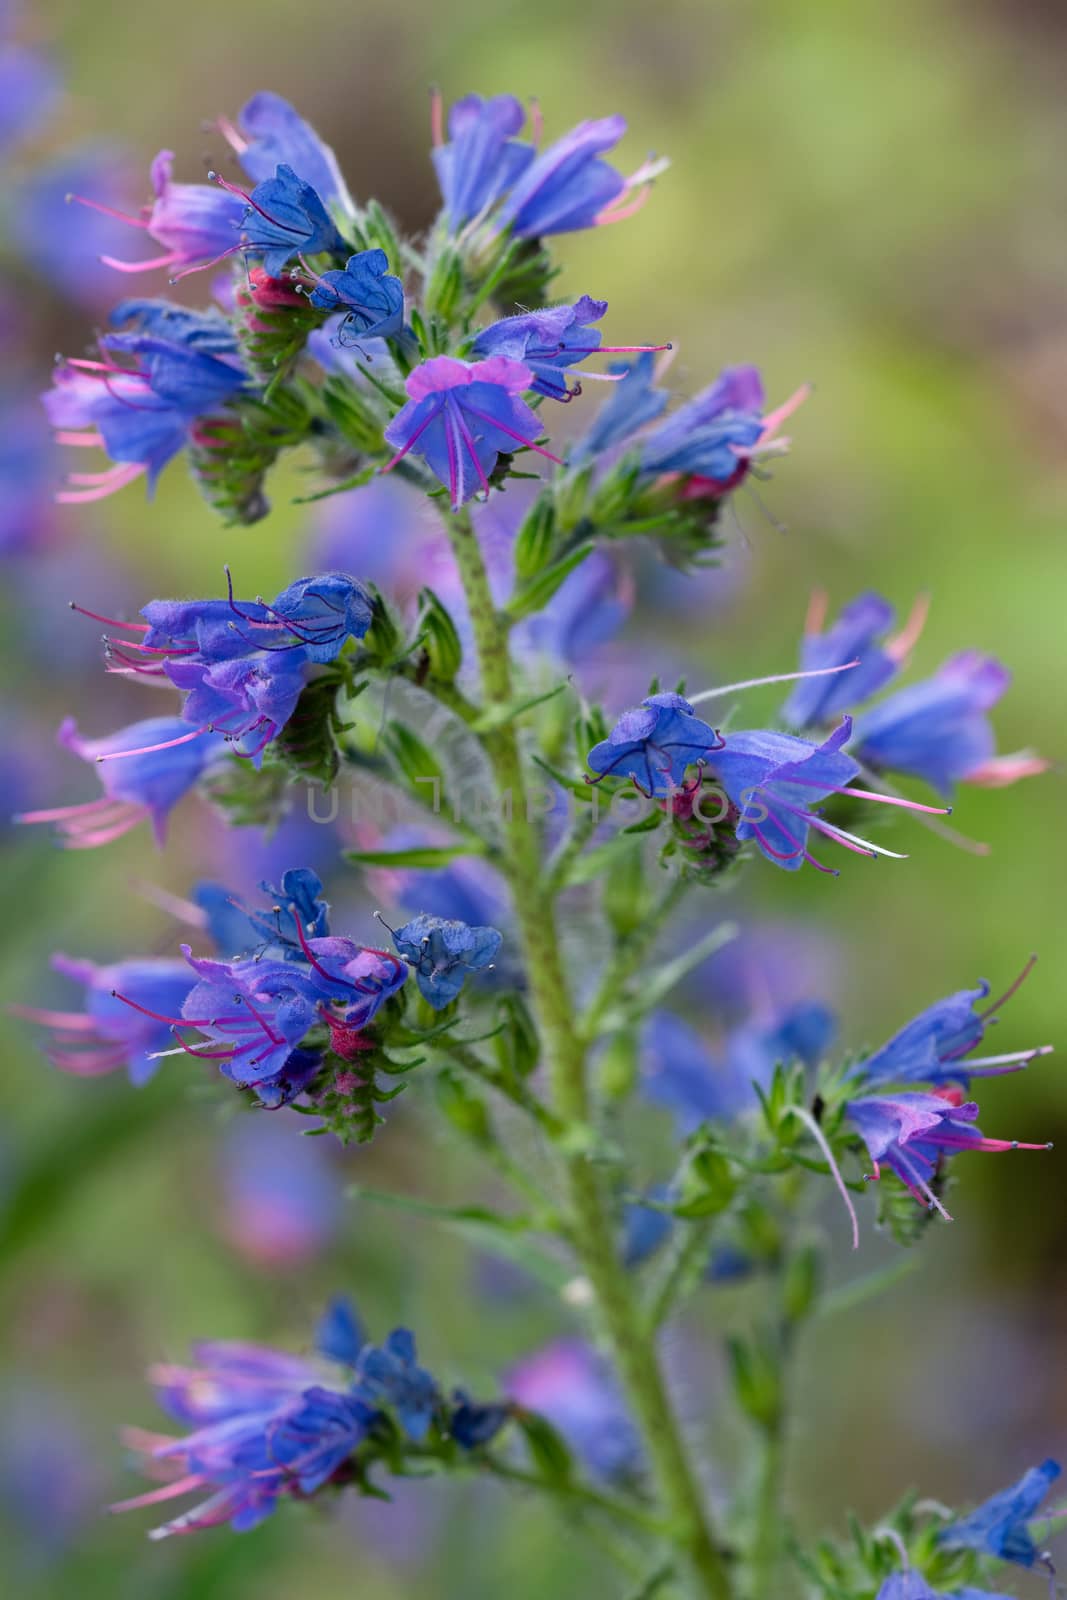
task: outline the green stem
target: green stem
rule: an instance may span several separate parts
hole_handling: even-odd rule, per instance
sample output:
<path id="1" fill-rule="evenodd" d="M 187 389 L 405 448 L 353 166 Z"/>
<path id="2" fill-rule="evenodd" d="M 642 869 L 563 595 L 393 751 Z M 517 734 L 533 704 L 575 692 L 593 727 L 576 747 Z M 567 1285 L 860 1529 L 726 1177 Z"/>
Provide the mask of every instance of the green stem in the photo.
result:
<path id="1" fill-rule="evenodd" d="M 635 1416 L 639 1421 L 665 1513 L 671 1525 L 671 1541 L 685 1567 L 692 1594 L 704 1600 L 732 1600 L 733 1587 L 708 1523 L 703 1494 L 693 1471 L 666 1388 L 653 1342 L 645 1334 L 627 1273 L 618 1258 L 612 1222 L 596 1170 L 585 1153 L 576 1150 L 564 1155 L 574 1240 Z M 506 838 L 505 863 L 556 1113 L 570 1128 L 587 1128 L 591 1110 L 584 1043 L 577 1032 L 573 1002 L 561 960 L 554 901 L 547 891 L 538 836 L 526 814 L 525 774 L 514 728 L 507 723 L 482 735 L 493 768 Z M 509 705 L 512 693 L 507 625 L 497 612 L 484 563 L 469 517 L 461 513 L 448 520 L 449 537 L 467 600 L 480 666 L 484 701 L 488 707 Z"/>
<path id="2" fill-rule="evenodd" d="M 667 1265 L 666 1271 L 653 1296 L 648 1312 L 648 1326 L 653 1335 L 665 1324 L 675 1309 L 700 1279 L 708 1261 L 714 1227 L 714 1219 L 701 1219 L 682 1225 L 682 1232 L 678 1243 Z"/>
<path id="3" fill-rule="evenodd" d="M 608 966 L 598 991 L 591 1002 L 581 1025 L 582 1036 L 592 1043 L 598 1035 L 602 1023 L 625 994 L 627 986 L 649 955 L 663 926 L 688 893 L 691 884 L 684 877 L 674 877 L 658 902 L 643 920 L 640 927 L 619 943 Z"/>
<path id="4" fill-rule="evenodd" d="M 750 1571 L 750 1600 L 763 1600 L 779 1592 L 777 1585 L 783 1548 L 783 1491 L 784 1445 L 782 1424 L 780 1420 L 762 1432 L 755 1504 L 754 1533 Z"/>
<path id="5" fill-rule="evenodd" d="M 496 1477 L 565 1499 L 576 1507 L 599 1511 L 626 1527 L 662 1537 L 668 1532 L 661 1520 L 635 1503 L 615 1498 L 586 1484 L 568 1479 L 555 1482 L 536 1473 L 519 1468 L 491 1457 L 485 1457 L 482 1464 Z"/>

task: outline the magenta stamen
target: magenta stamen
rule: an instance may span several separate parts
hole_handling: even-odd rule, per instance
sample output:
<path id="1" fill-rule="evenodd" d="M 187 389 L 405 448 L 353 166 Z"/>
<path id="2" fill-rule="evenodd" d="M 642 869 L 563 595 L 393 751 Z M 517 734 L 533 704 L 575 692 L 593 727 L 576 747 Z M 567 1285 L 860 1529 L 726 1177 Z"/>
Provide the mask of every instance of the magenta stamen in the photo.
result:
<path id="1" fill-rule="evenodd" d="M 105 362 L 88 358 L 66 358 L 66 365 L 88 371 L 96 371 L 127 376 L 137 376 L 130 368 L 124 367 L 113 362 Z"/>
<path id="2" fill-rule="evenodd" d="M 889 795 L 847 786 L 829 786 L 817 780 L 800 777 L 791 773 L 788 777 L 780 777 L 775 780 L 787 786 L 795 785 L 820 790 L 824 795 L 835 794 L 854 796 L 929 814 L 940 815 L 950 815 L 953 808 L 935 807 L 910 800 L 901 796 Z"/>
<path id="3" fill-rule="evenodd" d="M 143 463 L 118 464 L 96 476 L 95 486 L 61 491 L 54 496 L 57 503 L 66 504 L 80 504 L 92 502 L 106 497 L 126 486 L 146 470 Z M 79 481 L 88 482 L 83 474 Z"/>
<path id="4" fill-rule="evenodd" d="M 150 631 L 150 625 L 145 622 L 140 623 L 121 621 L 103 616 L 87 609 L 72 601 L 68 603 L 70 609 L 90 619 L 107 626 L 144 632 Z M 123 641 L 123 643 L 133 646 L 133 641 Z M 136 648 L 146 648 L 139 644 Z"/>
<path id="5" fill-rule="evenodd" d="M 450 414 L 465 445 L 487 496 L 490 492 L 490 485 L 477 453 L 476 444 L 468 426 L 463 418 L 461 408 L 454 408 Z"/>
<path id="6" fill-rule="evenodd" d="M 558 465 L 563 465 L 562 460 L 543 447 L 526 439 L 524 435 L 502 423 L 488 414 L 483 413 L 474 407 L 469 405 L 462 408 L 467 412 L 485 422 L 509 436 L 521 442 L 524 447 L 544 456 Z"/>
<path id="7" fill-rule="evenodd" d="M 413 448 L 422 434 L 439 415 L 444 402 L 442 398 L 437 406 L 415 431 L 410 439 L 398 452 L 381 470 L 385 473 L 393 469 Z"/>
<path id="8" fill-rule="evenodd" d="M 188 266 L 168 280 L 172 286 L 182 281 L 186 277 L 210 268 L 238 253 L 245 248 L 243 242 L 240 241 L 229 247 L 214 258 L 206 261 Z"/>
<path id="9" fill-rule="evenodd" d="M 148 1008 L 115 990 L 111 990 L 112 997 L 153 1020 L 161 1022 L 173 1027 L 200 1027 L 213 1025 L 214 1019 L 195 1020 L 169 1017 Z"/>
<path id="10" fill-rule="evenodd" d="M 253 1005 L 246 995 L 242 997 L 244 1003 L 264 1032 L 274 1045 L 285 1043 L 282 1037 L 275 1033 L 266 1020 Z"/>
<path id="11" fill-rule="evenodd" d="M 216 172 L 212 171 L 208 175 L 209 179 L 234 195 L 241 198 L 254 210 L 273 226 L 292 234 L 298 235 L 306 231 L 283 223 L 274 217 L 255 201 L 252 195 L 231 183 Z"/>
<path id="12" fill-rule="evenodd" d="M 206 727 L 193 730 L 189 733 L 170 740 L 134 749 L 109 752 L 96 757 L 97 764 L 110 760 L 153 753 L 165 750 L 185 744 L 212 730 Z"/>
<path id="13" fill-rule="evenodd" d="M 110 796 L 100 796 L 94 800 L 69 806 L 41 809 L 17 814 L 13 820 L 20 823 L 44 823 L 70 820 L 80 815 L 92 816 L 94 823 L 102 811 L 113 809 L 115 803 Z"/>
<path id="14" fill-rule="evenodd" d="M 132 226 L 140 228 L 148 228 L 148 219 L 144 217 L 136 217 L 103 203 L 71 192 L 65 197 L 67 203 L 75 202 L 88 208 Z"/>
<path id="15" fill-rule="evenodd" d="M 78 835 L 66 834 L 64 848 L 78 850 L 94 848 L 108 844 L 123 836 L 138 824 L 147 811 L 135 807 L 125 818 L 95 833 Z"/>
<path id="16" fill-rule="evenodd" d="M 977 1014 L 980 1021 L 984 1021 L 995 1014 L 1014 996 L 1033 970 L 1037 960 L 1037 955 L 1033 953 L 1027 961 L 1019 975 L 998 1000 L 989 1006 L 982 1012 Z"/>

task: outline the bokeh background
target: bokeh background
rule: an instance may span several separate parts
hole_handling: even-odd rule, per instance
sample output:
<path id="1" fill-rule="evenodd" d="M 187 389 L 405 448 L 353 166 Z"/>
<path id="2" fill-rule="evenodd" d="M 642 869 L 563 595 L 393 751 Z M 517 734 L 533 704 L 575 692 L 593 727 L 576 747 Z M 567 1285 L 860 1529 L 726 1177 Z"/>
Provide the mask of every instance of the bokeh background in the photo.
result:
<path id="1" fill-rule="evenodd" d="M 69 598 L 111 613 L 160 593 L 214 593 L 227 559 L 247 592 L 273 591 L 299 572 L 324 527 L 343 545 L 351 502 L 296 508 L 300 463 L 275 483 L 275 514 L 250 530 L 223 530 L 177 464 L 149 506 L 139 485 L 93 508 L 50 504 L 58 471 L 34 405 L 56 350 L 78 353 L 128 284 L 99 269 L 95 254 L 130 242 L 62 206 L 68 188 L 141 203 L 149 158 L 163 145 L 179 150 L 178 176 L 201 178 L 214 146 L 203 125 L 265 86 L 292 98 L 337 150 L 354 193 L 379 196 L 412 231 L 428 224 L 437 202 L 428 155 L 427 86 L 539 97 L 549 132 L 619 109 L 629 116 L 632 165 L 652 146 L 675 162 L 644 214 L 613 233 L 560 240 L 561 291 L 606 296 L 616 338 L 676 341 L 675 383 L 692 390 L 726 362 L 758 361 L 774 399 L 810 378 L 817 392 L 793 424 L 794 453 L 762 491 L 780 530 L 742 495 L 724 572 L 690 596 L 656 587 L 621 639 L 644 673 L 683 654 L 693 684 L 790 669 L 810 587 L 825 585 L 835 605 L 872 586 L 905 609 L 920 589 L 934 600 L 915 673 L 970 645 L 999 654 L 1016 678 L 995 716 L 1002 750 L 1031 745 L 1063 758 L 1064 521 L 1067 510 L 1067 197 L 1063 188 L 1065 11 L 1040 0 L 703 0 L 482 3 L 185 0 L 178 6 L 71 2 L 31 5 L 5 24 L 55 75 L 39 117 L 3 137 L 0 309 L 0 646 L 4 651 L 3 812 L 87 797 L 92 778 L 52 741 L 65 712 L 95 735 L 141 712 L 144 702 L 98 672 L 98 629 L 65 610 Z M 344 1196 L 352 1182 L 460 1197 L 474 1178 L 413 1095 L 373 1150 L 338 1153 L 266 1118 L 232 1118 L 175 1063 L 147 1088 L 61 1077 L 41 1058 L 31 1027 L 4 1023 L 0 1131 L 0 1514 L 19 1600 L 70 1594 L 114 1600 L 359 1595 L 365 1600 L 606 1595 L 603 1556 L 585 1532 L 487 1489 L 414 1486 L 393 1505 L 285 1511 L 257 1533 L 147 1545 L 141 1517 L 109 1522 L 99 1508 L 137 1488 L 114 1435 L 117 1422 L 155 1423 L 142 1368 L 204 1334 L 301 1344 L 324 1297 L 346 1287 L 378 1333 L 400 1320 L 418 1329 L 428 1364 L 485 1388 L 540 1341 L 576 1326 L 567 1304 L 495 1268 L 461 1237 Z M 954 1226 L 931 1229 L 919 1268 L 881 1300 L 822 1322 L 806 1343 L 790 1466 L 796 1515 L 840 1528 L 847 1504 L 870 1517 L 911 1483 L 942 1499 L 978 1497 L 1066 1443 L 1063 1158 L 1053 1155 L 962 1162 Z M 1003 987 L 1033 949 L 1041 963 L 1000 1026 L 998 1048 L 1063 1041 L 1063 779 L 1055 772 L 1009 792 L 964 792 L 953 821 L 992 850 L 979 860 L 902 821 L 906 863 L 847 861 L 840 880 L 751 866 L 738 909 L 790 938 L 810 990 L 838 1006 L 847 1043 L 877 1042 L 924 1004 L 983 975 Z M 41 831 L 3 828 L 4 999 L 67 1003 L 46 962 L 55 948 L 99 959 L 175 947 L 174 927 L 143 886 L 185 893 L 192 878 L 225 872 L 246 889 L 280 864 L 288 842 L 231 844 L 197 801 L 186 802 L 165 857 L 138 833 L 103 851 L 61 855 Z M 711 1327 L 723 1289 L 702 1298 L 670 1344 L 700 1452 L 732 1447 Z M 1040 1140 L 1067 1136 L 1067 1091 L 1054 1058 L 983 1093 L 983 1123 L 996 1133 Z M 867 1213 L 866 1266 L 886 1260 Z"/>

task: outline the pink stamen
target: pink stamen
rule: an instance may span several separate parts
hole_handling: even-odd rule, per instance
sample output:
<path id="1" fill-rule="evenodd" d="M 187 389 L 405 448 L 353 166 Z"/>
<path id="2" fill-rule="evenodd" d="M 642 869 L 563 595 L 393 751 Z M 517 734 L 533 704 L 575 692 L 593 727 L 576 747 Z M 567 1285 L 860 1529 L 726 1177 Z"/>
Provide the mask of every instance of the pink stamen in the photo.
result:
<path id="1" fill-rule="evenodd" d="M 163 1502 L 188 1493 L 204 1486 L 206 1480 L 198 1474 L 193 1474 L 126 1500 L 115 1503 L 108 1507 L 109 1512 L 116 1513 L 139 1509 Z"/>
<path id="2" fill-rule="evenodd" d="M 130 368 L 124 367 L 113 362 L 107 362 L 86 358 L 66 358 L 65 364 L 82 370 L 106 372 L 126 376 L 136 376 Z"/>
<path id="3" fill-rule="evenodd" d="M 102 811 L 111 810 L 115 803 L 109 796 L 101 796 L 94 800 L 70 806 L 42 809 L 17 814 L 13 820 L 19 823 L 45 823 L 71 820 L 80 815 L 91 816 L 94 823 Z"/>
<path id="4" fill-rule="evenodd" d="M 439 88 L 433 87 L 430 93 L 430 111 L 432 144 L 435 149 L 441 147 L 445 141 L 444 132 L 443 97 Z"/>
<path id="5" fill-rule="evenodd" d="M 253 1005 L 247 996 L 243 996 L 243 1002 L 269 1039 L 275 1045 L 284 1043 L 282 1036 L 275 1033 L 267 1021 Z"/>
<path id="6" fill-rule="evenodd" d="M 850 1220 L 852 1232 L 852 1246 L 854 1250 L 859 1249 L 859 1227 L 857 1215 L 846 1185 L 831 1148 L 821 1128 L 812 1115 L 804 1107 L 790 1106 L 789 1112 L 804 1124 L 815 1141 L 828 1164 L 832 1176 L 846 1208 Z"/>
<path id="7" fill-rule="evenodd" d="M 450 413 L 450 419 L 455 425 L 465 446 L 487 496 L 490 492 L 490 485 L 477 453 L 476 444 L 468 426 L 463 418 L 461 409 L 455 408 Z"/>
<path id="8" fill-rule="evenodd" d="M 146 812 L 138 808 L 123 819 L 106 828 L 92 834 L 66 835 L 64 848 L 75 850 L 89 849 L 105 845 L 123 836 L 139 823 Z"/>
<path id="9" fill-rule="evenodd" d="M 188 276 L 207 270 L 243 250 L 246 246 L 239 240 L 234 246 L 229 247 L 214 258 L 203 262 L 190 265 L 174 275 L 169 281 L 172 286 L 176 285 Z"/>
<path id="10" fill-rule="evenodd" d="M 824 590 L 817 589 L 812 591 L 809 602 L 804 624 L 804 634 L 808 637 L 820 635 L 823 630 L 828 609 L 828 593 Z"/>
<path id="11" fill-rule="evenodd" d="M 96 756 L 96 762 L 101 763 L 112 760 L 158 752 L 185 744 L 213 730 L 206 728 L 193 729 L 190 733 L 172 739 L 136 749 L 109 752 Z"/>
<path id="12" fill-rule="evenodd" d="M 410 439 L 381 470 L 386 473 L 392 470 L 413 448 L 423 433 L 440 414 L 444 401 L 442 400 L 437 407 L 418 427 Z"/>
<path id="13" fill-rule="evenodd" d="M 94 1032 L 96 1025 L 94 1020 L 85 1013 L 74 1013 L 35 1007 L 12 1003 L 5 1008 L 10 1015 L 64 1031 L 83 1032 Z"/>
<path id="14" fill-rule="evenodd" d="M 101 263 L 116 271 L 128 274 L 136 274 L 169 266 L 182 258 L 176 250 L 163 255 L 136 262 L 124 261 L 109 255 L 101 255 L 100 259 Z"/>
<path id="15" fill-rule="evenodd" d="M 215 1025 L 215 1019 L 207 1019 L 199 1020 L 169 1017 L 148 1008 L 115 990 L 111 990 L 112 997 L 153 1020 L 161 1022 L 173 1027 L 202 1027 Z"/>
<path id="16" fill-rule="evenodd" d="M 103 448 L 104 442 L 102 435 L 95 429 L 77 431 L 73 430 L 58 431 L 54 436 L 56 443 L 65 446 Z"/>
<path id="17" fill-rule="evenodd" d="M 137 217 L 98 201 L 76 194 L 70 193 L 65 197 L 67 203 L 75 202 L 88 208 L 132 226 L 143 229 L 148 227 L 148 220 L 145 216 Z"/>
<path id="18" fill-rule="evenodd" d="M 948 815 L 952 813 L 952 807 L 934 807 L 899 796 L 845 786 L 827 786 L 817 780 L 790 775 L 776 780 L 787 786 L 796 785 L 820 790 L 825 794 L 838 794 L 863 798 L 920 812 L 937 815 Z"/>
<path id="19" fill-rule="evenodd" d="M 531 142 L 536 146 L 540 144 L 543 133 L 543 114 L 538 98 L 532 97 L 530 103 Z"/>
<path id="20" fill-rule="evenodd" d="M 57 1069 L 72 1075 L 90 1077 L 107 1075 L 121 1067 L 125 1061 L 125 1054 L 122 1046 L 114 1045 L 80 1051 L 75 1051 L 56 1048 L 48 1052 L 48 1059 Z"/>
<path id="21" fill-rule="evenodd" d="M 893 660 L 899 663 L 908 655 L 917 643 L 924 629 L 930 609 L 930 594 L 922 593 L 917 596 L 911 612 L 901 631 L 884 645 L 885 653 Z"/>
<path id="22" fill-rule="evenodd" d="M 248 141 L 233 122 L 224 116 L 220 116 L 216 121 L 216 126 L 223 137 L 237 155 L 241 156 L 248 147 Z"/>
<path id="23" fill-rule="evenodd" d="M 593 221 L 593 226 L 606 226 L 625 220 L 642 209 L 652 194 L 652 187 L 649 185 L 639 191 L 626 205 L 621 203 L 622 197 L 597 214 Z"/>
<path id="24" fill-rule="evenodd" d="M 983 1137 L 976 1140 L 964 1137 L 938 1133 L 935 1140 L 939 1147 L 962 1150 L 973 1150 L 989 1153 L 1003 1153 L 1013 1150 L 1051 1150 L 1053 1146 L 1052 1142 L 1032 1143 Z"/>
<path id="25" fill-rule="evenodd" d="M 83 504 L 106 498 L 132 482 L 146 470 L 142 463 L 118 464 L 112 468 L 97 475 L 94 486 L 60 491 L 55 496 L 56 502 L 62 504 Z M 89 483 L 88 475 L 79 475 L 78 482 Z"/>
<path id="26" fill-rule="evenodd" d="M 769 441 L 784 421 L 797 410 L 812 393 L 812 385 L 808 383 L 800 386 L 790 397 L 777 408 L 763 417 L 763 426 L 757 442 L 757 447 Z"/>
<path id="27" fill-rule="evenodd" d="M 72 601 L 68 603 L 70 609 L 88 618 L 106 626 L 142 632 L 150 632 L 150 625 L 146 622 L 131 622 L 121 621 L 98 614 L 83 607 L 76 602 Z M 135 647 L 132 641 L 122 641 L 131 648 Z M 147 648 L 139 643 L 136 648 Z"/>

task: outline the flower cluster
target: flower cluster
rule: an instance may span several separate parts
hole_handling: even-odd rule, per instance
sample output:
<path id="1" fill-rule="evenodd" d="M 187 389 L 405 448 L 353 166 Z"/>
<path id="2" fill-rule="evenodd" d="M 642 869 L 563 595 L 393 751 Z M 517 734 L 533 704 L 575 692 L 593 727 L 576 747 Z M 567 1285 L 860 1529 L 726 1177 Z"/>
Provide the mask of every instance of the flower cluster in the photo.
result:
<path id="1" fill-rule="evenodd" d="M 245 1532 L 269 1518 L 282 1498 L 306 1498 L 350 1484 L 373 1493 L 369 1472 L 377 1465 L 395 1470 L 408 1450 L 416 1460 L 482 1450 L 506 1427 L 511 1410 L 505 1401 L 479 1405 L 458 1390 L 448 1399 L 430 1373 L 418 1364 L 414 1336 L 405 1328 L 394 1329 L 380 1347 L 369 1343 L 349 1301 L 335 1299 L 316 1328 L 314 1355 L 307 1358 L 243 1342 L 214 1341 L 194 1347 L 192 1365 L 158 1365 L 149 1372 L 163 1410 L 192 1430 L 179 1438 L 130 1428 L 126 1440 L 163 1485 L 112 1507 L 113 1512 L 140 1509 L 194 1496 L 205 1498 L 150 1532 L 155 1540 L 226 1524 Z"/>
<path id="2" fill-rule="evenodd" d="M 53 822 L 70 848 L 85 848 L 112 841 L 149 815 L 159 844 L 163 842 L 168 814 L 179 800 L 230 753 L 260 765 L 264 752 L 292 719 L 311 667 L 334 663 L 351 640 L 363 639 L 372 621 L 372 602 L 360 582 L 345 573 L 329 572 L 297 580 L 272 600 L 236 601 L 231 582 L 226 600 L 153 601 L 142 609 L 143 622 L 127 623 L 85 613 L 117 631 L 104 641 L 109 672 L 179 690 L 184 698 L 180 716 L 148 719 L 101 740 L 85 740 L 69 718 L 60 730 L 60 741 L 83 759 L 102 767 L 103 797 L 85 804 L 20 813 L 19 822 Z"/>

